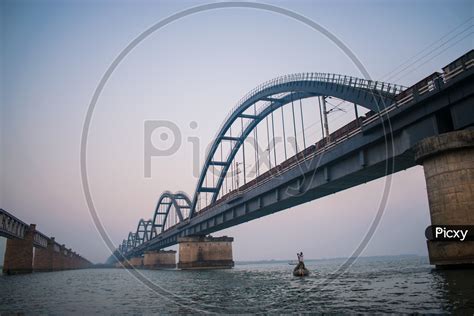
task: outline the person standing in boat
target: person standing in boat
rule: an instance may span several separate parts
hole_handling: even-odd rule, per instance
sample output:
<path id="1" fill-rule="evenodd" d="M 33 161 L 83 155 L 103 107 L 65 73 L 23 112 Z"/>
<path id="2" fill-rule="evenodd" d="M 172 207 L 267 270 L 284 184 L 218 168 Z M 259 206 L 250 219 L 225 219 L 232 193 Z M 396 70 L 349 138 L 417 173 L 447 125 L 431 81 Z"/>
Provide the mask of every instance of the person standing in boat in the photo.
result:
<path id="1" fill-rule="evenodd" d="M 297 252 L 298 264 L 296 268 L 297 269 L 305 269 L 305 266 L 303 260 L 304 262 L 304 257 L 302 252 L 298 253 Z"/>

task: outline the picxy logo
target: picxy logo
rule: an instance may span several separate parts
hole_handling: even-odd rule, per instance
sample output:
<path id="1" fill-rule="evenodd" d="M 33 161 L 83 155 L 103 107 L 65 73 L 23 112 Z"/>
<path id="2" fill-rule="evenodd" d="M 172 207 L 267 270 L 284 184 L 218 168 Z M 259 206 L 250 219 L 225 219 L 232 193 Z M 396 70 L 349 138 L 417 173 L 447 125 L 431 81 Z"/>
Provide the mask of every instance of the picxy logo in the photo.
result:
<path id="1" fill-rule="evenodd" d="M 428 240 L 437 241 L 460 241 L 462 242 L 468 240 L 474 240 L 474 234 L 472 233 L 474 230 L 474 226 L 462 225 L 433 225 L 426 228 L 425 234 Z"/>
<path id="2" fill-rule="evenodd" d="M 442 227 L 436 227 L 435 232 L 435 238 L 439 238 L 441 236 L 444 238 L 454 239 L 458 239 L 463 242 L 467 235 L 468 231 L 467 229 L 463 231 L 464 230 L 458 230 L 446 229 L 446 227 L 440 228 Z"/>

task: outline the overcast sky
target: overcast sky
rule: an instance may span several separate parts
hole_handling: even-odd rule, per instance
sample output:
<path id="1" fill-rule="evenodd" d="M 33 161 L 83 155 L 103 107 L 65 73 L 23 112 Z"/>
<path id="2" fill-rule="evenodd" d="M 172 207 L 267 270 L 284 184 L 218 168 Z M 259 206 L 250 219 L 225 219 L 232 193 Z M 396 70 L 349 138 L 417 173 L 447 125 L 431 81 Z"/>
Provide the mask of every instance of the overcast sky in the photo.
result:
<path id="1" fill-rule="evenodd" d="M 186 17 L 154 33 L 131 52 L 112 75 L 99 100 L 92 122 L 87 156 L 92 195 L 101 219 L 114 242 L 119 243 L 136 225 L 140 218 L 151 218 L 160 192 L 183 190 L 192 196 L 197 178 L 193 174 L 192 146 L 185 139 L 190 136 L 199 137 L 202 145 L 201 156 L 228 112 L 241 97 L 260 83 L 283 74 L 299 72 L 326 72 L 362 76 L 346 55 L 324 36 L 298 22 L 277 14 L 249 9 L 222 9 Z M 89 214 L 82 189 L 79 164 L 80 138 L 87 108 L 98 82 L 114 58 L 140 33 L 166 16 L 202 2 L 184 1 L 86 1 L 3 1 L 1 5 L 1 161 L 0 206 L 26 222 L 36 223 L 39 230 L 72 248 L 94 262 L 103 262 L 110 255 L 96 230 Z M 473 1 L 271 1 L 267 2 L 301 13 L 325 27 L 346 44 L 361 61 L 372 77 L 409 86 L 473 48 L 472 25 Z M 296 251 L 304 251 L 307 258 L 345 257 L 351 254 L 364 235 L 376 212 L 385 178 L 378 180 L 214 234 L 234 236 L 234 260 L 291 259 Z M 394 175 L 389 201 L 379 227 L 363 255 L 427 254 L 424 230 L 430 221 L 422 167 L 416 167 Z M 144 178 L 143 151 L 143 121 L 157 119 L 174 121 L 183 133 L 183 144 L 175 155 L 152 160 L 152 178 Z M 402 72 L 391 77 L 383 76 L 397 68 Z M 1 238 L 0 255 L 4 252 L 5 239 Z M 198 122 L 196 130 L 189 127 L 190 121 Z"/>

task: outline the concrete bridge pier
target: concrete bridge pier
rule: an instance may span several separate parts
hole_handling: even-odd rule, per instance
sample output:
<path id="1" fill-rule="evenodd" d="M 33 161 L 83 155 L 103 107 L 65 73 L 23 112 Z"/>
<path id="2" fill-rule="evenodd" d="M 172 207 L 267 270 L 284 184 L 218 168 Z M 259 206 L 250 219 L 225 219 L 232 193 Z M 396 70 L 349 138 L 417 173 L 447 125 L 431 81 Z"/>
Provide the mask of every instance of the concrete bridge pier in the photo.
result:
<path id="1" fill-rule="evenodd" d="M 87 268 L 91 266 L 91 263 L 87 261 L 87 260 L 80 256 L 79 259 L 80 257 L 80 268 L 83 269 Z"/>
<path id="2" fill-rule="evenodd" d="M 73 256 L 72 249 L 68 248 L 70 249 L 67 249 L 66 262 L 65 270 L 66 269 L 68 270 L 73 269 Z"/>
<path id="3" fill-rule="evenodd" d="M 192 237 L 182 237 L 178 238 L 179 248 L 179 256 L 178 269 L 208 269 L 231 268 L 234 266 L 232 251 L 232 247 L 233 237 L 190 236 Z"/>
<path id="4" fill-rule="evenodd" d="M 61 247 L 60 258 L 61 266 L 61 270 L 66 270 L 68 266 L 68 260 L 67 253 L 68 255 L 68 250 L 65 246 L 64 243 Z"/>
<path id="5" fill-rule="evenodd" d="M 78 261 L 77 254 L 74 252 L 72 252 L 71 265 L 71 269 L 78 269 Z"/>
<path id="6" fill-rule="evenodd" d="M 70 260 L 70 269 L 77 269 L 76 260 L 77 260 L 76 257 L 76 253 L 73 251 L 71 251 Z"/>
<path id="7" fill-rule="evenodd" d="M 70 262 L 70 258 L 69 249 L 65 248 L 63 254 L 63 270 L 68 270 L 69 268 Z"/>
<path id="8" fill-rule="evenodd" d="M 160 250 L 158 251 L 149 251 L 145 252 L 143 262 L 144 267 L 148 269 L 176 268 L 176 251 L 171 250 L 167 251 Z"/>
<path id="9" fill-rule="evenodd" d="M 87 267 L 87 264 L 83 258 L 78 254 L 76 256 L 76 265 L 77 269 L 83 269 Z"/>
<path id="10" fill-rule="evenodd" d="M 54 245 L 53 251 L 53 257 L 52 270 L 55 271 L 63 270 L 64 268 L 64 246 L 56 245 Z"/>
<path id="11" fill-rule="evenodd" d="M 128 259 L 128 260 L 124 258 L 124 259 L 119 262 L 116 263 L 116 267 L 119 268 L 123 268 L 128 269 L 132 268 L 131 261 L 131 259 Z"/>
<path id="12" fill-rule="evenodd" d="M 35 248 L 34 261 L 33 265 L 35 272 L 48 272 L 53 271 L 53 260 L 54 252 L 55 238 L 51 237 L 48 241 L 47 248 Z"/>
<path id="13" fill-rule="evenodd" d="M 14 274 L 31 273 L 33 270 L 33 257 L 34 237 L 36 226 L 35 224 L 30 224 L 29 228 L 26 230 L 25 234 L 24 239 L 8 239 L 6 244 L 6 248 L 4 260 L 3 273 L 10 274 Z"/>
<path id="14" fill-rule="evenodd" d="M 462 131 L 451 132 L 428 138 L 420 142 L 415 148 L 415 158 L 424 168 L 432 225 L 474 225 L 474 130 L 464 130 Z M 436 265 L 437 268 L 474 267 L 474 241 L 427 241 L 430 263 Z"/>
<path id="15" fill-rule="evenodd" d="M 74 269 L 80 269 L 81 267 L 80 263 L 80 259 L 79 255 L 75 252 L 73 252 L 73 256 L 72 267 Z"/>
<path id="16" fill-rule="evenodd" d="M 139 256 L 135 257 L 133 257 L 130 259 L 129 260 L 130 265 L 134 267 L 135 268 L 142 268 L 143 266 L 143 257 Z"/>

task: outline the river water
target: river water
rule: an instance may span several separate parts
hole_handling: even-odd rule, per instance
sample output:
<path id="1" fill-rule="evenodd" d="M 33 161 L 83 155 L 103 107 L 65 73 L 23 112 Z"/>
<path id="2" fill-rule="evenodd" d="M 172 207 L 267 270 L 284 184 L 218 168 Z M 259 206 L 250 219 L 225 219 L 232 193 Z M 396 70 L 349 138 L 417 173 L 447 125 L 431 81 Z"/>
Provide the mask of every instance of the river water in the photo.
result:
<path id="1" fill-rule="evenodd" d="M 140 270 L 135 275 L 124 269 L 92 269 L 0 277 L 0 314 L 14 312 L 30 314 L 158 314 L 238 313 L 287 313 L 328 312 L 347 313 L 368 312 L 439 313 L 460 312 L 472 315 L 474 311 L 474 270 L 439 271 L 433 270 L 424 257 L 409 256 L 361 258 L 343 274 L 335 279 L 328 277 L 346 260 L 342 259 L 307 261 L 306 265 L 312 273 L 309 277 L 301 278 L 293 277 L 291 273 L 293 267 L 286 262 L 268 262 L 237 264 L 234 269 L 189 271 L 167 270 Z"/>

